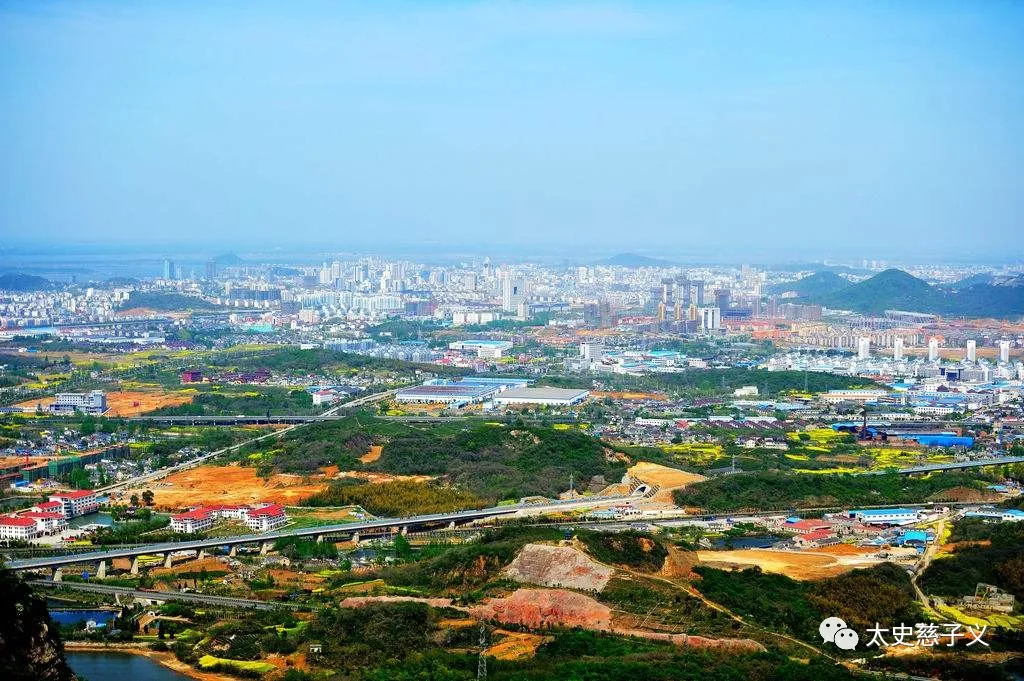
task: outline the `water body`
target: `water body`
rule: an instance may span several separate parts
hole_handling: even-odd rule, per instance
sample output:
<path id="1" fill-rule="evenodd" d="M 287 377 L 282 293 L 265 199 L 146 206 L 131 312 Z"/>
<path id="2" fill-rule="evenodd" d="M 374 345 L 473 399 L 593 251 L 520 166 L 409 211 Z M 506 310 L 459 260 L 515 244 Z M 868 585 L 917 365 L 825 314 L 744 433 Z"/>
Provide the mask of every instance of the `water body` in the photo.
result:
<path id="1" fill-rule="evenodd" d="M 187 676 L 167 668 L 152 659 L 139 655 L 115 652 L 69 651 L 65 655 L 71 668 L 79 677 L 88 681 L 123 681 L 127 679 L 134 681 L 181 681 L 189 679 Z"/>
<path id="2" fill-rule="evenodd" d="M 114 610 L 88 609 L 69 609 L 51 608 L 49 612 L 52 619 L 56 622 L 62 625 L 72 625 L 92 621 L 98 624 L 109 625 L 118 615 L 120 611 Z"/>
<path id="3" fill-rule="evenodd" d="M 68 522 L 69 528 L 76 528 L 94 524 L 106 526 L 112 526 L 114 522 L 110 513 L 98 512 L 72 518 Z"/>
<path id="4" fill-rule="evenodd" d="M 732 539 L 722 538 L 715 539 L 712 543 L 713 548 L 718 549 L 738 549 L 769 548 L 783 539 L 781 537 L 773 535 L 758 535 L 756 536 L 737 537 Z"/>

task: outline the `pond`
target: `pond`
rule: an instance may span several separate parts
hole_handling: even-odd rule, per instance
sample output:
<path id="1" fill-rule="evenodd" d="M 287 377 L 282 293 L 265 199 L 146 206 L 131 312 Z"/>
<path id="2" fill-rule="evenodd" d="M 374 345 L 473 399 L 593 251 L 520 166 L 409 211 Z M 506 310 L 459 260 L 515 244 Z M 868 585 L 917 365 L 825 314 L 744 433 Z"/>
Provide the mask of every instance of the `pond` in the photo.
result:
<path id="1" fill-rule="evenodd" d="M 190 677 L 164 667 L 152 659 L 139 655 L 109 651 L 68 651 L 65 655 L 70 666 L 79 678 L 88 681 L 123 681 L 128 678 L 134 681 L 183 681 Z"/>
<path id="2" fill-rule="evenodd" d="M 773 535 L 755 535 L 749 536 L 738 537 L 730 539 L 726 538 L 717 538 L 712 543 L 713 549 L 740 549 L 769 548 L 784 538 Z"/>

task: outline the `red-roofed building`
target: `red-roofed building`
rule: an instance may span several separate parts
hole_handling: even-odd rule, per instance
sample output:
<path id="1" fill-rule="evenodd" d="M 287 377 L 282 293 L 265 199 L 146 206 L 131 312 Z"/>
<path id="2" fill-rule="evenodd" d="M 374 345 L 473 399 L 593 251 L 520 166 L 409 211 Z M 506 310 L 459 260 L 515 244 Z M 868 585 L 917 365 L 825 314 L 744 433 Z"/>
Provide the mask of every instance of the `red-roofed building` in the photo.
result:
<path id="1" fill-rule="evenodd" d="M 829 529 L 821 529 L 793 537 L 792 541 L 795 546 L 802 548 L 806 548 L 838 543 L 840 539 Z"/>
<path id="2" fill-rule="evenodd" d="M 271 530 L 281 526 L 287 522 L 287 518 L 284 507 L 279 504 L 265 504 L 248 511 L 247 516 L 245 520 L 250 529 L 256 532 L 263 532 Z"/>
<path id="3" fill-rule="evenodd" d="M 18 514 L 18 517 L 33 519 L 36 522 L 38 535 L 49 535 L 56 534 L 68 528 L 68 523 L 61 512 L 26 511 Z"/>
<path id="4" fill-rule="evenodd" d="M 781 527 L 783 530 L 803 535 L 823 530 L 831 530 L 831 523 L 819 520 L 804 519 L 793 522 L 785 522 Z"/>
<path id="5" fill-rule="evenodd" d="M 35 520 L 31 518 L 25 518 L 13 516 L 0 516 L 0 539 L 11 539 L 28 541 L 37 538 L 37 524 Z"/>
<path id="6" fill-rule="evenodd" d="M 212 527 L 214 516 L 213 512 L 205 508 L 199 508 L 187 512 L 171 516 L 171 529 L 176 532 L 183 533 L 193 533 L 205 531 Z"/>
<path id="7" fill-rule="evenodd" d="M 98 511 L 99 505 L 94 491 L 86 490 L 82 490 L 49 495 L 49 500 L 61 503 L 63 515 L 67 518 L 71 518 Z"/>
<path id="8" fill-rule="evenodd" d="M 31 507 L 30 510 L 36 512 L 50 512 L 63 514 L 63 504 L 59 501 L 45 501 L 47 502 L 42 502 Z"/>
<path id="9" fill-rule="evenodd" d="M 194 508 L 188 511 L 171 517 L 171 529 L 176 532 L 187 533 L 201 532 L 211 528 L 215 520 L 222 518 L 244 520 L 250 529 L 260 532 L 279 527 L 288 520 L 283 506 L 267 502 L 261 502 L 252 506 L 244 505 L 212 505 Z"/>

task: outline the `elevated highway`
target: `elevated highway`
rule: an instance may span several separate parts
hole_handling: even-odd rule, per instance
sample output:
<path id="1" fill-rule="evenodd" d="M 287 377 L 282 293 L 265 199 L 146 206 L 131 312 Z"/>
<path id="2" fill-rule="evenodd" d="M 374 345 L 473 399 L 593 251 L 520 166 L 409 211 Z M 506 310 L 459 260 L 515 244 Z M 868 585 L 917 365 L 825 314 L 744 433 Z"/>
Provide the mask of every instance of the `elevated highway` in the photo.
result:
<path id="1" fill-rule="evenodd" d="M 923 473 L 956 470 L 990 466 L 1024 463 L 1024 457 L 1003 456 L 999 457 L 985 458 L 959 462 L 928 464 L 894 470 L 896 473 L 907 475 Z M 870 471 L 861 473 L 857 475 L 882 475 L 890 471 L 884 470 L 880 471 Z"/>
<path id="2" fill-rule="evenodd" d="M 201 555 L 207 550 L 225 546 L 233 555 L 239 546 L 258 545 L 262 553 L 267 553 L 278 539 L 293 537 L 311 538 L 321 542 L 330 537 L 349 537 L 357 541 L 360 533 L 379 531 L 402 533 L 428 527 L 447 527 L 453 529 L 460 525 L 488 519 L 611 505 L 642 497 L 648 490 L 642 489 L 633 495 L 616 497 L 593 497 L 555 501 L 538 504 L 521 504 L 399 518 L 385 518 L 348 523 L 312 527 L 288 528 L 261 534 L 242 535 L 177 542 L 169 542 L 105 549 L 68 555 L 60 555 L 10 560 L 6 567 L 16 570 L 53 569 L 55 581 L 61 581 L 60 567 L 78 564 L 95 564 L 97 577 L 106 577 L 108 561 L 127 558 L 132 560 L 131 573 L 138 574 L 140 556 L 162 556 L 166 567 L 170 567 L 174 553 L 193 551 Z"/>

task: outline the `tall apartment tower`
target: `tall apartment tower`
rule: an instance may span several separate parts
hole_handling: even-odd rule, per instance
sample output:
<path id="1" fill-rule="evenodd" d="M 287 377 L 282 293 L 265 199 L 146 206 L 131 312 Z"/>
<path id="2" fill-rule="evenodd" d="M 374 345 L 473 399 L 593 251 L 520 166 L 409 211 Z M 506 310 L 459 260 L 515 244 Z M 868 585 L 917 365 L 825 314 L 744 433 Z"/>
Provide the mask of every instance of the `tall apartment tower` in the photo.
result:
<path id="1" fill-rule="evenodd" d="M 902 361 L 904 358 L 904 341 L 902 337 L 896 337 L 893 342 L 893 357 L 895 361 Z"/>
<path id="2" fill-rule="evenodd" d="M 938 339 L 934 338 L 930 338 L 928 342 L 928 360 L 931 362 L 935 362 L 939 360 L 939 356 Z"/>
<path id="3" fill-rule="evenodd" d="M 977 362 L 976 341 L 974 340 L 967 340 L 966 355 L 967 361 L 972 362 Z"/>
<path id="4" fill-rule="evenodd" d="M 1000 340 L 998 345 L 999 347 L 999 362 L 1003 364 L 1008 364 L 1010 355 L 1010 340 Z"/>
<path id="5" fill-rule="evenodd" d="M 870 345 L 871 339 L 868 337 L 860 337 L 857 342 L 858 354 L 857 356 L 859 360 L 866 360 L 870 358 Z"/>

